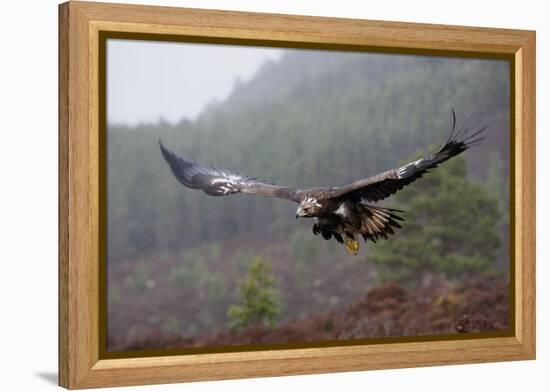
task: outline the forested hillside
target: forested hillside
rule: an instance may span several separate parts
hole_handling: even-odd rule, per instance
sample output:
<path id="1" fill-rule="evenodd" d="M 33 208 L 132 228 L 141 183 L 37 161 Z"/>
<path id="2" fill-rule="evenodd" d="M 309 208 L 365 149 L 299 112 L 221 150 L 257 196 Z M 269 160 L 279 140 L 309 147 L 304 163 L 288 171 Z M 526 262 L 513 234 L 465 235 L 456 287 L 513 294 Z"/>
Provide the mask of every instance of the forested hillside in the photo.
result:
<path id="1" fill-rule="evenodd" d="M 483 60 L 347 53 L 331 53 L 288 50 L 279 61 L 266 63 L 251 81 L 237 82 L 228 100 L 208 106 L 196 121 L 183 120 L 175 125 L 162 122 L 131 127 L 116 125 L 108 126 L 108 252 L 110 299 L 110 333 L 115 334 L 137 322 L 148 323 L 146 319 L 124 313 L 124 308 L 147 309 L 156 323 L 186 335 L 202 330 L 224 330 L 227 308 L 235 296 L 224 294 L 236 290 L 236 280 L 246 268 L 235 261 L 258 255 L 269 256 L 279 285 L 300 298 L 283 295 L 281 319 L 288 319 L 325 307 L 328 300 L 350 303 L 364 293 L 363 285 L 372 281 L 376 271 L 369 266 L 360 266 L 335 242 L 327 243 L 311 234 L 311 221 L 295 221 L 295 205 L 283 200 L 249 196 L 210 197 L 201 192 L 183 188 L 174 178 L 159 152 L 158 139 L 176 153 L 205 164 L 213 164 L 287 186 L 305 187 L 318 185 L 337 186 L 394 167 L 446 140 L 451 126 L 451 106 L 457 111 L 459 125 L 472 115 L 466 126 L 489 125 L 484 142 L 466 153 L 467 179 L 477 183 L 500 211 L 497 223 L 492 228 L 499 240 L 499 259 L 491 259 L 493 271 L 506 271 L 509 133 L 509 71 L 507 62 Z M 183 303 L 171 305 L 174 295 L 162 281 L 170 280 L 173 285 L 206 286 L 205 298 L 195 300 L 203 307 L 183 310 Z M 351 281 L 344 292 L 324 294 L 312 300 L 310 294 L 318 289 L 329 291 L 336 281 L 317 281 L 324 275 L 338 275 Z M 371 244 L 357 257 L 368 263 Z M 157 303 L 164 303 L 163 309 L 148 303 L 152 289 Z M 365 278 L 358 281 L 354 273 L 364 267 Z M 188 316 L 198 310 L 203 318 L 191 321 Z M 422 192 L 422 179 L 415 183 L 413 192 Z M 388 207 L 397 201 L 390 199 L 385 203 Z"/>
<path id="2" fill-rule="evenodd" d="M 108 153 L 110 261 L 114 262 L 150 250 L 166 250 L 226 237 L 242 232 L 279 230 L 294 226 L 293 206 L 284 201 L 240 196 L 215 199 L 181 188 L 171 175 L 158 151 L 157 140 L 161 139 L 172 150 L 194 160 L 229 168 L 257 177 L 290 186 L 339 185 L 393 167 L 419 150 L 446 140 L 451 121 L 450 108 L 455 107 L 461 121 L 473 113 L 472 127 L 478 119 L 491 125 L 486 143 L 468 153 L 471 177 L 487 179 L 493 154 L 498 154 L 503 161 L 501 175 L 506 175 L 508 113 L 505 109 L 509 95 L 507 64 L 496 66 L 485 61 L 379 55 L 340 54 L 325 61 L 324 53 L 289 52 L 280 62 L 266 64 L 252 81 L 237 86 L 228 101 L 208 108 L 195 124 L 184 120 L 175 127 L 165 123 L 128 128 L 113 125 L 108 131 Z M 492 189 L 497 195 L 505 191 L 504 182 L 499 189 Z"/>

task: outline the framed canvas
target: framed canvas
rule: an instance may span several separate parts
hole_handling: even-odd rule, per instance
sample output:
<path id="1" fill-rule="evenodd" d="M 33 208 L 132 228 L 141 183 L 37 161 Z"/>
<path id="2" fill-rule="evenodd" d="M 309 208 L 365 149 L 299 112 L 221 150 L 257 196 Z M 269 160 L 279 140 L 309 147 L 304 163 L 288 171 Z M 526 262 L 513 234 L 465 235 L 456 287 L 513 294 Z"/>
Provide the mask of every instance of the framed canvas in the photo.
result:
<path id="1" fill-rule="evenodd" d="M 535 359 L 535 33 L 530 31 L 69 1 L 59 6 L 59 384 L 70 389 L 516 360 Z"/>

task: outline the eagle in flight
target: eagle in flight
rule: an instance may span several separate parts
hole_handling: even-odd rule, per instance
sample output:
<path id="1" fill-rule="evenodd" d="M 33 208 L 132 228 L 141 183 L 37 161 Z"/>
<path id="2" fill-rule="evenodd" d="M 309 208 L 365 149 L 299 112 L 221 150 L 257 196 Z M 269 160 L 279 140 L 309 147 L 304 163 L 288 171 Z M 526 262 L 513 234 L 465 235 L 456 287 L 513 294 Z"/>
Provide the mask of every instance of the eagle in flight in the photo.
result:
<path id="1" fill-rule="evenodd" d="M 207 166 L 179 157 L 164 147 L 159 139 L 159 144 L 163 156 L 175 177 L 183 185 L 192 189 L 200 189 L 210 196 L 224 196 L 239 193 L 280 198 L 297 203 L 296 218 L 314 218 L 313 233 L 327 240 L 332 238 L 345 245 L 349 252 L 356 256 L 359 250 L 358 237 L 375 242 L 382 238 L 387 239 L 389 234 L 394 234 L 395 229 L 401 228 L 399 221 L 403 221 L 400 210 L 376 206 L 370 204 L 384 199 L 392 195 L 447 160 L 461 153 L 484 138 L 479 135 L 484 131 L 485 127 L 471 133 L 464 125 L 456 131 L 456 117 L 453 109 L 452 114 L 453 119 L 450 134 L 445 144 L 434 153 L 400 167 L 339 187 L 319 187 L 300 189 L 281 186 L 211 165 Z"/>

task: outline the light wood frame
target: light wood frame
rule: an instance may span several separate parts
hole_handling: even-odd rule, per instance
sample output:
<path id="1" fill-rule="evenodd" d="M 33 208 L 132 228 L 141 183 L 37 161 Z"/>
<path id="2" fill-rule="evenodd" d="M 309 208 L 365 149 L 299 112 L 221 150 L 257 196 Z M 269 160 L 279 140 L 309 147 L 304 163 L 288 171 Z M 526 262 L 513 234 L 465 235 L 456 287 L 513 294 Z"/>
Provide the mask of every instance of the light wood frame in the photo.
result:
<path id="1" fill-rule="evenodd" d="M 70 2 L 59 5 L 59 384 L 68 388 L 83 388 L 301 374 L 527 359 L 535 359 L 535 33 L 530 31 L 480 28 L 235 12 L 81 2 Z M 293 46 L 301 44 L 339 45 L 380 51 L 463 55 L 492 54 L 509 56 L 514 66 L 511 75 L 513 107 L 511 115 L 515 149 L 511 166 L 515 175 L 513 214 L 514 262 L 511 275 L 513 279 L 514 329 L 510 337 L 345 346 L 132 358 L 101 359 L 99 352 L 99 202 L 99 174 L 101 166 L 99 148 L 98 38 L 100 31 L 135 32 L 204 38 L 250 40 Z"/>

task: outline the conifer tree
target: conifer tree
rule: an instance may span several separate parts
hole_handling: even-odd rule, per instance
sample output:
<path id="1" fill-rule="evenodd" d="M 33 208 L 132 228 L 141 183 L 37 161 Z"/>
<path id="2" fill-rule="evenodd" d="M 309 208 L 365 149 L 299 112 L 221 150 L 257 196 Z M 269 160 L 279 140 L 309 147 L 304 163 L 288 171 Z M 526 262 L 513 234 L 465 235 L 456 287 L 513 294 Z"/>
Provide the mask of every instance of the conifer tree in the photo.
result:
<path id="1" fill-rule="evenodd" d="M 247 277 L 239 282 L 238 290 L 241 302 L 239 305 L 233 305 L 229 307 L 228 314 L 230 326 L 231 330 L 237 330 L 246 328 L 252 326 L 265 326 L 274 327 L 276 318 L 280 311 L 280 306 L 278 298 L 274 289 L 274 279 L 271 274 L 271 265 L 260 256 L 255 256 L 249 267 Z"/>
<path id="2" fill-rule="evenodd" d="M 377 265 L 380 280 L 417 283 L 425 274 L 440 274 L 452 280 L 487 271 L 495 259 L 500 243 L 496 227 L 500 217 L 498 202 L 483 186 L 468 179 L 465 158 L 461 156 L 444 163 L 442 166 L 426 175 L 413 187 L 407 188 L 397 193 L 394 200 L 400 203 L 396 207 L 406 210 L 403 227 L 392 239 L 372 246 L 373 251 L 367 259 Z"/>

